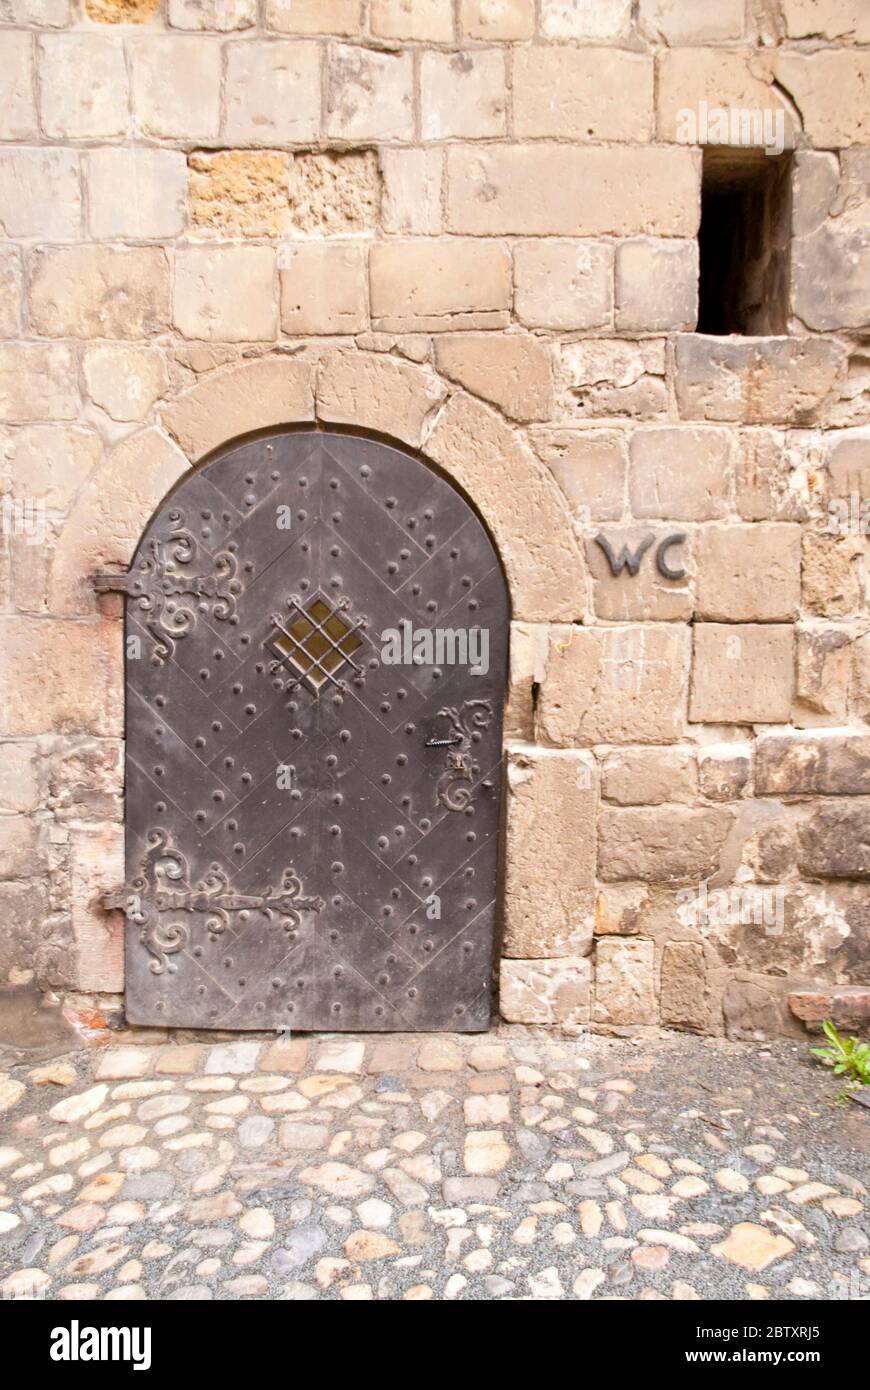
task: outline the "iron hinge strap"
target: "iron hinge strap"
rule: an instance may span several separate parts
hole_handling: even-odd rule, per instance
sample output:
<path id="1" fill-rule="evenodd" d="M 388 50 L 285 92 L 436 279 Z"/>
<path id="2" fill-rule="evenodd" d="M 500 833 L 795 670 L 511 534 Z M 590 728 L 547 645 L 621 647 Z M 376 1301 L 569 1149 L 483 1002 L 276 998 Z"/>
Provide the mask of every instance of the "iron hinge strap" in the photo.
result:
<path id="1" fill-rule="evenodd" d="M 133 575 L 128 571 L 102 571 L 92 574 L 91 579 L 94 590 L 99 594 L 114 592 L 119 592 L 129 595 L 131 591 L 131 585 L 133 581 Z"/>

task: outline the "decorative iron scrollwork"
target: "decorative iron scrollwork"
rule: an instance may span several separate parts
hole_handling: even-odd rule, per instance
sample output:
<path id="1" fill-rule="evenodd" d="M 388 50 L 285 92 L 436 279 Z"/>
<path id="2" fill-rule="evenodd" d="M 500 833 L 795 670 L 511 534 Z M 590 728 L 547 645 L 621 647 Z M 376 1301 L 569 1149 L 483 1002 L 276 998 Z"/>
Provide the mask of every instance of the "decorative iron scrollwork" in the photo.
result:
<path id="1" fill-rule="evenodd" d="M 185 513 L 176 507 L 167 515 L 171 530 L 166 540 L 150 539 L 148 554 L 142 555 L 125 588 L 130 597 L 146 615 L 144 623 L 154 642 L 152 661 L 161 665 L 174 654 L 176 644 L 192 630 L 200 613 L 220 622 L 237 623 L 237 596 L 242 592 L 242 583 L 237 577 L 238 567 L 235 542 L 214 555 L 202 554 L 199 543 L 187 527 Z M 212 567 L 212 574 L 174 568 L 178 566 L 194 566 L 206 558 Z"/>
<path id="2" fill-rule="evenodd" d="M 492 722 L 493 712 L 490 701 L 482 699 L 464 701 L 461 709 L 454 706 L 441 708 L 435 717 L 448 719 L 454 734 L 452 742 L 457 746 L 447 754 L 445 766 L 436 786 L 436 804 L 441 804 L 451 811 L 464 811 L 471 802 L 473 781 L 481 769 L 470 752 L 473 743 L 477 742 Z"/>
<path id="3" fill-rule="evenodd" d="M 232 892 L 226 872 L 216 863 L 210 864 L 208 874 L 191 889 L 189 868 L 185 856 L 173 847 L 168 832 L 152 828 L 147 837 L 149 847 L 140 860 L 140 871 L 128 886 L 103 895 L 103 907 L 121 908 L 139 928 L 139 940 L 153 958 L 148 964 L 152 973 L 159 974 L 178 968 L 167 958 L 182 950 L 190 939 L 190 927 L 183 921 L 163 922 L 165 917 L 183 913 L 204 913 L 207 937 L 212 943 L 227 929 L 233 913 L 262 912 L 271 923 L 277 914 L 285 933 L 300 927 L 302 911 L 320 912 L 324 906 L 324 899 L 304 897 L 302 881 L 291 867 L 285 868 L 280 888 L 270 887 L 261 895 Z"/>

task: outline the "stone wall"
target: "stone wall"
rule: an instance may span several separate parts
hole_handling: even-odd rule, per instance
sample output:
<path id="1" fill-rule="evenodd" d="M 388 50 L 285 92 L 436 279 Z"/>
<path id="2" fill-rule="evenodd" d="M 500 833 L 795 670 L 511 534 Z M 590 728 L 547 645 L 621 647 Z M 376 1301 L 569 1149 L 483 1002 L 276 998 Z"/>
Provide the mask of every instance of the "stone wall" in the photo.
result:
<path id="1" fill-rule="evenodd" d="M 479 505 L 501 547 L 514 602 L 509 728 L 510 788 L 502 1013 L 509 1021 L 630 1030 L 657 1024 L 742 1037 L 795 1030 L 832 1012 L 844 1020 L 870 1013 L 870 629 L 865 508 L 870 497 L 870 236 L 870 8 L 861 0 L 271 0 L 0 0 L 0 980 L 53 990 L 85 1028 L 115 1017 L 123 984 L 120 917 L 98 908 L 99 891 L 122 879 L 122 630 L 118 598 L 96 598 L 88 577 L 99 565 L 127 563 L 148 517 L 175 481 L 210 450 L 247 430 L 300 421 L 355 425 L 419 449 L 454 476 Z M 680 114 L 702 104 L 781 112 L 793 153 L 788 336 L 719 339 L 696 334 L 702 148 L 680 141 Z M 636 570 L 614 576 L 599 534 L 615 556 L 652 538 Z M 845 499 L 848 518 L 833 530 L 828 507 Z"/>

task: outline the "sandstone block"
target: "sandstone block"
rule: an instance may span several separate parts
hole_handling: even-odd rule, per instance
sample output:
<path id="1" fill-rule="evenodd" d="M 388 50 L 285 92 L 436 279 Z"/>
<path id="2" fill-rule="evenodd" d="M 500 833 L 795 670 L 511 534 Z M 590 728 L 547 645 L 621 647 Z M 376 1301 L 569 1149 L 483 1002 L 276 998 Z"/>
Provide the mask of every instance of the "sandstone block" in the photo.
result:
<path id="1" fill-rule="evenodd" d="M 506 930 L 503 954 L 522 959 L 584 955 L 591 947 L 594 906 L 594 821 L 597 792 L 597 775 L 593 757 L 583 753 L 524 747 L 511 749 L 509 765 L 509 802 L 505 897 Z"/>
<path id="2" fill-rule="evenodd" d="M 0 490 L 10 492 L 15 496 L 42 500 L 48 509 L 65 512 L 102 453 L 102 444 L 98 435 L 90 430 L 64 425 L 27 425 L 12 430 L 3 428 L 0 432 Z"/>
<path id="3" fill-rule="evenodd" d="M 22 318 L 21 314 L 23 285 L 22 265 L 20 252 L 16 247 L 8 246 L 0 249 L 0 338 L 14 338 L 20 335 Z"/>
<path id="4" fill-rule="evenodd" d="M 828 438 L 827 469 L 829 480 L 829 493 L 831 497 L 851 501 L 850 493 L 855 490 L 866 500 L 870 495 L 870 429 L 855 429 L 838 431 Z"/>
<path id="5" fill-rule="evenodd" d="M 320 55 L 317 45 L 280 40 L 268 42 L 246 40 L 228 45 L 227 61 L 225 134 L 230 142 L 274 146 L 317 138 L 320 133 Z"/>
<path id="6" fill-rule="evenodd" d="M 281 325 L 285 333 L 304 335 L 359 333 L 368 326 L 365 251 L 358 245 L 336 244 L 313 244 L 284 247 L 280 255 Z"/>
<path id="7" fill-rule="evenodd" d="M 732 977 L 728 982 L 723 997 L 723 1013 L 726 1035 L 737 1040 L 757 1041 L 776 1036 L 782 1032 L 782 1016 L 776 981 L 767 981 L 763 984 L 752 980 Z"/>
<path id="8" fill-rule="evenodd" d="M 381 192 L 381 180 L 376 152 L 368 150 L 299 154 L 293 159 L 290 176 L 291 227 L 297 233 L 322 235 L 346 235 L 374 231 L 378 226 Z"/>
<path id="9" fill-rule="evenodd" d="M 806 727 L 826 723 L 846 723 L 848 714 L 848 696 L 851 661 L 851 644 L 849 634 L 837 628 L 805 628 L 797 628 L 797 656 L 794 722 Z"/>
<path id="10" fill-rule="evenodd" d="M 852 670 L 853 674 L 852 697 L 853 709 L 860 717 L 866 720 L 870 717 L 870 634 L 866 634 L 854 643 Z"/>
<path id="11" fill-rule="evenodd" d="M 616 328 L 624 330 L 654 331 L 694 329 L 697 320 L 698 288 L 698 249 L 696 241 L 684 241 L 644 239 L 620 243 L 616 249 L 615 298 Z"/>
<path id="12" fill-rule="evenodd" d="M 459 20 L 461 33 L 464 37 L 487 40 L 506 40 L 527 39 L 533 36 L 535 23 L 534 0 L 460 0 Z"/>
<path id="13" fill-rule="evenodd" d="M 76 239 L 81 233 L 82 209 L 78 154 L 70 150 L 42 149 L 0 149 L 0 222 L 7 237 L 22 238 L 34 237 L 51 241 L 67 241 Z"/>
<path id="14" fill-rule="evenodd" d="M 295 360 L 283 354 L 263 357 L 232 371 L 212 374 L 206 382 L 178 398 L 163 411 L 163 422 L 168 432 L 179 444 L 191 461 L 196 462 L 225 440 L 250 431 L 314 418 L 313 369 L 310 362 Z"/>
<path id="15" fill-rule="evenodd" d="M 661 992 L 661 1020 L 663 1025 L 708 1032 L 708 1013 L 706 997 L 706 972 L 703 946 L 689 942 L 670 942 L 665 945 L 662 955 L 660 988 Z"/>
<path id="16" fill-rule="evenodd" d="M 861 0 L 782 0 L 781 9 L 786 33 L 789 38 L 813 38 L 842 39 L 858 43 L 870 43 L 870 17 Z"/>
<path id="17" fill-rule="evenodd" d="M 543 675 L 548 639 L 547 625 L 511 622 L 509 679 L 505 711 L 504 738 L 508 740 L 534 741 L 534 692 Z"/>
<path id="18" fill-rule="evenodd" d="M 39 845 L 39 827 L 33 819 L 18 815 L 0 817 L 0 879 L 6 880 L 33 877 L 45 872 L 47 867 Z"/>
<path id="19" fill-rule="evenodd" d="M 117 37 L 92 33 L 77 33 L 41 37 L 38 42 L 40 86 L 40 108 L 44 133 L 54 139 L 97 139 L 125 136 L 130 126 L 128 81 L 123 42 Z"/>
<path id="20" fill-rule="evenodd" d="M 733 814 L 724 808 L 696 808 L 678 805 L 647 808 L 602 808 L 599 820 L 598 877 L 606 882 L 636 880 L 647 882 L 698 882 L 708 878 L 718 869 L 723 845 L 733 822 Z"/>
<path id="21" fill-rule="evenodd" d="M 831 795 L 836 796 L 870 794 L 870 734 L 827 730 L 817 734 L 801 733 L 773 734 L 760 738 L 757 745 L 756 790 L 757 795 Z"/>
<path id="22" fill-rule="evenodd" d="M 443 151 L 436 149 L 398 149 L 384 148 L 380 155 L 384 183 L 383 226 L 386 232 L 402 235 L 437 235 L 442 229 L 441 199 L 443 180 Z"/>
<path id="23" fill-rule="evenodd" d="M 631 12 L 631 0 L 541 0 L 541 29 L 545 37 L 555 39 L 618 39 L 625 34 L 630 24 Z"/>
<path id="24" fill-rule="evenodd" d="M 445 393 L 443 385 L 433 373 L 382 355 L 367 355 L 353 351 L 335 353 L 326 359 L 318 372 L 316 390 L 318 418 L 333 423 L 359 424 L 362 420 L 370 428 L 395 437 L 415 446 L 419 446 L 425 422 L 443 401 Z"/>
<path id="25" fill-rule="evenodd" d="M 683 627 L 654 624 L 608 628 L 553 627 L 546 673 L 539 697 L 539 728 L 545 741 L 558 746 L 589 745 L 600 743 L 660 743 L 677 741 L 684 721 L 689 659 L 689 632 Z"/>
<path id="26" fill-rule="evenodd" d="M 845 349 L 835 341 L 807 338 L 748 338 L 741 340 L 699 335 L 681 335 L 676 338 L 676 394 L 681 416 L 686 419 L 700 419 L 751 424 L 781 423 L 808 426 L 817 420 L 843 373 Z"/>
<path id="27" fill-rule="evenodd" d="M 581 329 L 609 327 L 613 316 L 613 249 L 608 243 L 585 240 L 548 240 L 517 241 L 514 246 L 515 311 L 520 321 L 530 327 Z"/>
<path id="28" fill-rule="evenodd" d="M 4 22 L 25 25 L 31 24 L 48 28 L 62 28 L 70 24 L 70 0 L 5 0 L 3 8 Z"/>
<path id="29" fill-rule="evenodd" d="M 221 58 L 219 47 L 206 38 L 160 35 L 139 39 L 129 44 L 132 79 L 133 111 L 139 133 L 152 137 L 188 140 L 209 140 L 218 134 L 220 118 Z"/>
<path id="30" fill-rule="evenodd" d="M 699 623 L 694 626 L 694 647 L 689 712 L 690 722 L 725 723 L 787 723 L 790 713 L 794 680 L 794 633 L 790 625 L 740 625 Z"/>
<path id="31" fill-rule="evenodd" d="M 652 941 L 638 938 L 625 940 L 605 938 L 598 941 L 596 952 L 595 994 L 592 1017 L 595 1022 L 619 1026 L 656 1023 L 658 1019 L 654 972 L 654 945 Z"/>
<path id="32" fill-rule="evenodd" d="M 797 525 L 757 523 L 752 525 L 708 526 L 700 529 L 697 539 L 696 617 L 719 622 L 766 622 L 794 619 L 800 603 L 800 529 Z"/>
<path id="33" fill-rule="evenodd" d="M 653 61 L 648 56 L 616 49 L 534 46 L 516 50 L 513 71 L 514 131 L 517 137 L 562 137 L 578 140 L 641 142 L 651 139 L 653 112 Z"/>
<path id="34" fill-rule="evenodd" d="M 751 428 L 740 431 L 737 449 L 735 496 L 738 512 L 744 521 L 773 520 L 805 520 L 808 514 L 809 476 L 815 476 L 800 450 L 787 447 L 788 436 L 782 432 L 759 428 Z"/>
<path id="35" fill-rule="evenodd" d="M 159 0 L 85 0 L 84 9 L 87 18 L 96 23 L 111 24 L 143 24 L 152 19 L 159 5 Z"/>
<path id="36" fill-rule="evenodd" d="M 819 1028 L 823 1021 L 831 1020 L 838 1029 L 847 1028 L 865 1030 L 870 1022 L 870 990 L 859 985 L 853 986 L 840 985 L 793 991 L 788 997 L 788 1004 L 791 1012 L 808 1026 Z"/>
<path id="37" fill-rule="evenodd" d="M 101 345 L 86 348 L 83 360 L 85 382 L 90 399 L 112 419 L 121 422 L 143 421 L 166 387 L 166 367 L 162 352 L 152 348 L 115 345 Z"/>
<path id="38" fill-rule="evenodd" d="M 189 192 L 191 225 L 198 230 L 210 230 L 228 237 L 258 237 L 281 236 L 287 231 L 290 221 L 289 181 L 290 173 L 290 158 L 286 153 L 274 151 L 231 150 L 210 154 L 194 153 L 189 156 Z"/>
<path id="39" fill-rule="evenodd" d="M 624 512 L 627 480 L 627 452 L 623 432 L 614 430 L 554 430 L 535 434 L 533 443 L 538 456 L 543 459 L 558 482 L 576 517 L 583 522 L 621 519 Z"/>
<path id="40" fill-rule="evenodd" d="M 173 321 L 186 338 L 228 341 L 272 340 L 276 335 L 275 252 L 269 248 L 257 246 L 226 246 L 212 249 L 185 249 L 177 252 L 173 298 Z"/>
<path id="41" fill-rule="evenodd" d="M 448 227 L 455 232 L 482 235 L 630 236 L 635 235 L 694 236 L 698 225 L 699 169 L 693 150 L 674 147 L 582 147 L 541 142 L 534 145 L 452 146 L 448 152 Z"/>
<path id="42" fill-rule="evenodd" d="M 345 139 L 401 140 L 412 138 L 414 125 L 412 56 L 410 52 L 397 53 L 383 52 L 335 44 L 328 56 L 326 99 L 326 130 L 329 135 Z"/>
<path id="43" fill-rule="evenodd" d="M 0 717 L 3 733 L 11 737 L 23 737 L 50 732 L 89 733 L 105 736 L 120 736 L 122 729 L 123 656 L 119 625 L 105 622 L 84 624 L 40 617 L 7 617 L 0 620 L 3 659 L 0 663 Z"/>
<path id="44" fill-rule="evenodd" d="M 794 143 L 795 122 L 788 104 L 771 84 L 773 61 L 763 50 L 760 54 L 735 49 L 687 47 L 668 50 L 659 55 L 656 109 L 658 139 L 668 141 L 688 139 L 688 144 L 703 143 L 703 132 L 697 119 L 701 103 L 705 102 L 711 114 L 717 108 L 729 112 L 761 113 L 768 111 L 767 129 L 776 131 L 775 120 L 779 112 L 786 144 L 790 146 Z M 740 144 L 762 144 L 764 139 L 764 117 L 756 121 L 749 120 L 740 129 Z M 695 130 L 688 131 L 685 122 L 685 112 L 693 113 Z"/>
<path id="45" fill-rule="evenodd" d="M 513 334 L 494 338 L 489 334 L 442 335 L 435 344 L 435 359 L 438 370 L 476 394 L 494 403 L 511 418 L 523 421 L 549 418 L 552 411 L 552 374 L 548 348 L 540 339 L 524 334 Z"/>
<path id="46" fill-rule="evenodd" d="M 32 41 L 28 32 L 16 32 L 5 30 L 3 44 L 3 65 L 0 71 L 0 140 L 25 140 L 35 137 L 37 133 L 37 119 L 34 95 Z"/>
<path id="47" fill-rule="evenodd" d="M 453 6 L 450 0 L 428 0 L 423 6 L 416 0 L 373 0 L 371 16 L 372 33 L 383 38 L 405 40 L 448 42 L 453 38 Z"/>
<path id="48" fill-rule="evenodd" d="M 473 240 L 427 241 L 383 241 L 372 245 L 370 259 L 371 308 L 374 328 L 386 331 L 442 331 L 450 329 L 496 327 L 505 325 L 511 297 L 509 252 L 505 246 Z"/>
<path id="49" fill-rule="evenodd" d="M 0 343 L 0 420 L 14 422 L 50 420 L 73 420 L 79 417 L 80 403 L 75 359 L 68 345 L 41 343 Z"/>
<path id="50" fill-rule="evenodd" d="M 256 0 L 169 0 L 168 15 L 170 26 L 182 30 L 215 30 L 219 32 L 229 32 L 253 27 L 257 20 L 257 9 Z"/>
<path id="51" fill-rule="evenodd" d="M 743 0 L 688 0 L 640 0 L 639 19 L 642 30 L 654 37 L 660 37 L 670 45 L 685 43 L 699 44 L 743 37 L 745 10 Z"/>
<path id="52" fill-rule="evenodd" d="M 166 327 L 168 319 L 169 267 L 163 249 L 83 246 L 39 250 L 34 256 L 31 282 L 31 320 L 37 331 L 47 336 L 143 338 Z"/>
<path id="53" fill-rule="evenodd" d="M 831 618 L 860 612 L 863 605 L 862 571 L 865 546 L 865 538 L 850 534 L 843 536 L 806 532 L 802 536 L 802 563 L 801 578 L 803 607 L 816 615 Z"/>
<path id="54" fill-rule="evenodd" d="M 629 483 L 631 509 L 635 518 L 659 517 L 675 521 L 706 521 L 725 516 L 728 512 L 733 466 L 731 433 L 725 429 L 668 427 L 635 430 L 631 437 Z"/>
<path id="55" fill-rule="evenodd" d="M 668 398 L 664 380 L 665 366 L 665 344 L 663 339 L 619 340 L 597 338 L 563 344 L 560 353 L 561 377 L 566 387 L 564 398 L 567 411 L 579 419 L 612 416 L 653 419 L 667 412 Z"/>
<path id="56" fill-rule="evenodd" d="M 648 904 L 650 891 L 647 885 L 614 883 L 600 888 L 597 894 L 594 930 L 596 937 L 606 935 L 626 936 L 639 934 L 643 928 L 644 912 Z"/>
<path id="57" fill-rule="evenodd" d="M 586 540 L 587 558 L 592 585 L 593 608 L 597 617 L 608 621 L 631 622 L 689 621 L 694 611 L 695 564 L 693 554 L 694 536 L 673 529 L 643 525 L 611 527 Z M 641 558 L 638 573 L 634 576 L 626 566 L 618 576 L 613 574 L 610 559 L 600 541 L 605 541 L 616 559 L 625 554 Z M 666 577 L 660 572 L 657 561 L 663 561 L 681 577 Z"/>
<path id="58" fill-rule="evenodd" d="M 424 52 L 421 59 L 420 80 L 422 120 L 423 140 L 439 140 L 451 137 L 480 138 L 505 134 L 507 95 L 504 56 L 498 49 L 455 53 Z"/>
<path id="59" fill-rule="evenodd" d="M 500 1013 L 507 1022 L 534 1024 L 581 1024 L 588 1021 L 591 978 L 591 965 L 588 959 L 581 957 L 564 957 L 559 959 L 526 961 L 503 959 L 500 968 Z"/>
<path id="60" fill-rule="evenodd" d="M 745 792 L 752 766 L 752 752 L 750 744 L 722 743 L 698 748 L 697 759 L 699 789 L 706 798 L 717 801 L 728 801 L 740 798 Z"/>
<path id="61" fill-rule="evenodd" d="M 280 32 L 298 34 L 319 34 L 349 37 L 358 35 L 362 28 L 362 0 L 266 0 L 266 28 Z"/>
<path id="62" fill-rule="evenodd" d="M 870 878 L 870 798 L 844 802 L 822 803 L 812 810 L 800 828 L 798 835 L 798 866 L 805 874 L 822 878 Z"/>
<path id="63" fill-rule="evenodd" d="M 667 802 L 689 802 L 697 795 L 697 775 L 694 759 L 690 749 L 664 747 L 622 748 L 608 755 L 602 767 L 602 795 L 604 799 L 625 806 L 658 805 Z"/>
<path id="64" fill-rule="evenodd" d="M 870 183 L 870 167 L 863 149 L 857 152 L 862 158 L 856 167 L 844 158 L 840 177 L 833 155 L 802 153 L 795 178 L 794 236 L 791 247 L 791 289 L 794 313 L 810 328 L 821 331 L 862 327 L 867 321 L 866 305 L 870 273 L 870 242 L 863 213 Z"/>
<path id="65" fill-rule="evenodd" d="M 845 146 L 867 144 L 870 129 L 870 55 L 860 50 L 838 49 L 822 49 L 813 53 L 779 52 L 775 61 L 775 75 L 802 112 L 804 132 L 811 144 L 817 148 L 838 149 Z"/>
<path id="66" fill-rule="evenodd" d="M 5 813 L 27 814 L 37 809 L 40 801 L 40 761 L 37 744 L 33 742 L 0 742 L 0 808 Z"/>
<path id="67" fill-rule="evenodd" d="M 180 234 L 185 224 L 185 199 L 187 172 L 184 155 L 178 151 L 141 148 L 107 147 L 89 151 L 85 157 L 88 191 L 88 222 L 91 235 L 100 239 L 117 238 L 155 239 L 172 238 Z"/>
<path id="68" fill-rule="evenodd" d="M 97 903 L 101 892 L 124 882 L 124 833 L 121 825 L 108 825 L 93 829 L 76 828 L 72 833 L 70 854 L 71 866 L 71 914 L 75 961 L 72 984 L 80 990 L 119 992 L 123 989 L 123 914 L 116 911 L 106 912 Z"/>

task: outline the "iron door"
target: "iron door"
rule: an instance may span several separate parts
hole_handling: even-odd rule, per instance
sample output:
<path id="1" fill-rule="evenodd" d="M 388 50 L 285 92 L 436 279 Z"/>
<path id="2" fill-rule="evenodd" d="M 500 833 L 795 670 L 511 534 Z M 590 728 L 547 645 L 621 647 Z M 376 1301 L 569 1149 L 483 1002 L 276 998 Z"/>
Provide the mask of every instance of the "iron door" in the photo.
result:
<path id="1" fill-rule="evenodd" d="M 490 1019 L 496 921 L 501 802 L 501 731 L 509 623 L 508 595 L 497 555 L 480 520 L 458 491 L 428 466 L 399 450 L 351 435 L 310 431 L 279 434 L 234 448 L 183 480 L 140 541 L 128 579 L 126 690 L 126 1008 L 133 1023 L 223 1029 L 481 1031 Z"/>

